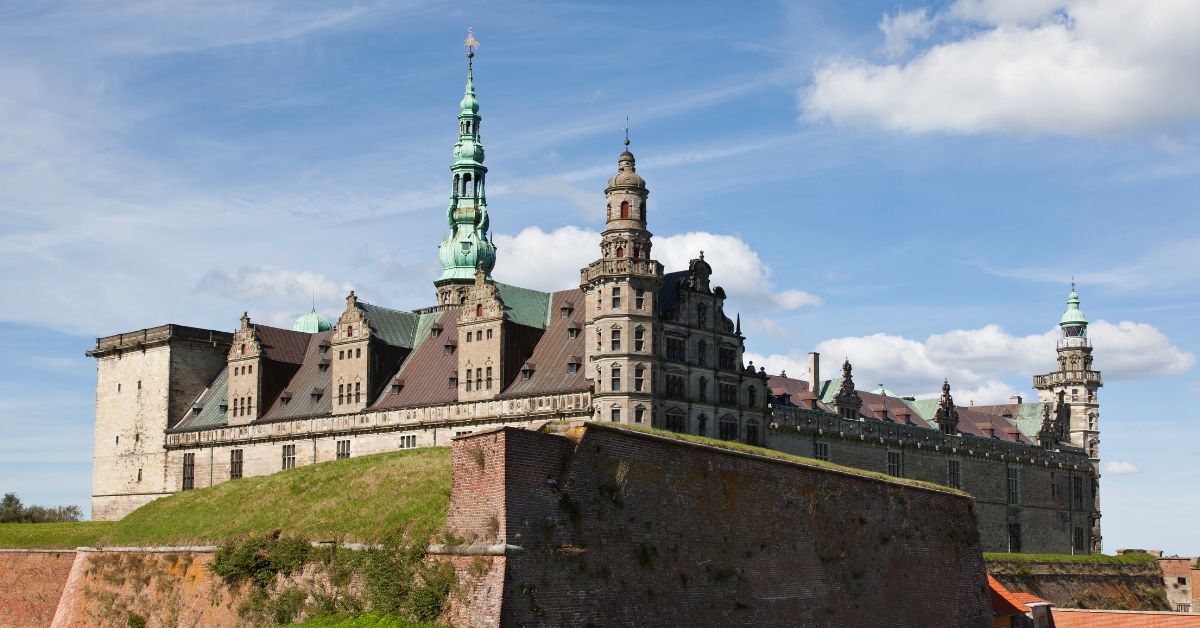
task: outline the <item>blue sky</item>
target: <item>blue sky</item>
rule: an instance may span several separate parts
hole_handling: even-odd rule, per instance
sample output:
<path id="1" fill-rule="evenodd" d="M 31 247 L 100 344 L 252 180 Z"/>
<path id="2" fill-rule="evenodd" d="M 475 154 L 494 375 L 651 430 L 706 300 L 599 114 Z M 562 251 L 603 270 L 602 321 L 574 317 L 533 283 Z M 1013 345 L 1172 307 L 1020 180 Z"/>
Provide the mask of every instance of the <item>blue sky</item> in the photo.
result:
<path id="1" fill-rule="evenodd" d="M 98 336 L 171 322 L 232 330 L 244 308 L 262 323 L 287 324 L 311 304 L 332 317 L 351 286 L 367 301 L 406 309 L 431 304 L 465 64 L 461 42 L 469 23 L 482 43 L 475 64 L 500 280 L 547 289 L 567 288 L 596 253 L 604 196 L 629 115 L 633 150 L 651 189 L 650 219 L 659 260 L 676 269 L 703 249 L 742 317 L 755 363 L 799 375 L 807 351 L 822 350 L 828 370 L 849 355 L 860 385 L 928 395 L 948 376 L 960 402 L 994 403 L 1029 391 L 1030 377 L 1053 364 L 1053 332 L 1073 274 L 1077 278 L 1106 385 L 1101 394 L 1102 458 L 1113 465 L 1102 478 L 1105 548 L 1149 547 L 1200 555 L 1191 523 L 1198 520 L 1200 378 L 1195 369 L 1200 305 L 1200 79 L 1200 5 L 1191 2 L 1101 3 L 1080 0 L 966 1 L 935 3 L 751 3 L 731 12 L 726 4 L 615 3 L 229 2 L 228 1 L 0 3 L 0 289 L 0 339 L 8 349 L 0 358 L 0 484 L 31 502 L 89 504 L 94 365 L 82 354 Z"/>

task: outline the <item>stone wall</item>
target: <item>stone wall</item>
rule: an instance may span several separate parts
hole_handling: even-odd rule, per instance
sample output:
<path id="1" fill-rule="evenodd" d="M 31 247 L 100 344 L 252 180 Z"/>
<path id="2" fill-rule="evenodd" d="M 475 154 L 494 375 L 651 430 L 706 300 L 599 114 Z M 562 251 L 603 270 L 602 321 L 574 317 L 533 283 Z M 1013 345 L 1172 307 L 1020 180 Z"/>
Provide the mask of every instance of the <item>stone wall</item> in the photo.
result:
<path id="1" fill-rule="evenodd" d="M 1157 561 L 1163 574 L 1164 586 L 1170 610 L 1185 612 L 1200 612 L 1200 608 L 1193 607 L 1193 601 L 1196 591 L 1195 577 L 1198 573 L 1194 568 L 1198 559 L 1187 557 L 1159 557 Z"/>
<path id="2" fill-rule="evenodd" d="M 991 626 L 984 572 L 970 497 L 684 442 L 590 423 L 565 436 L 507 428 L 460 438 L 453 444 L 454 484 L 447 532 L 466 541 L 488 540 L 511 548 L 504 559 L 502 600 L 488 603 L 500 612 L 472 625 L 748 625 L 877 625 L 885 619 L 896 625 Z"/>
<path id="3" fill-rule="evenodd" d="M 71 569 L 76 553 L 72 551 L 0 550 L 0 628 L 21 628 L 50 625 Z"/>
<path id="4" fill-rule="evenodd" d="M 815 457 L 818 443 L 826 448 L 829 462 L 888 474 L 888 452 L 900 453 L 902 477 L 950 485 L 949 463 L 956 460 L 959 470 L 959 488 L 974 496 L 983 551 L 1067 554 L 1090 553 L 1091 515 L 1095 509 L 1094 472 L 1086 457 L 987 439 L 945 435 L 938 432 L 899 425 L 850 421 L 833 417 L 815 418 L 794 414 L 768 431 L 767 447 L 806 457 Z M 1009 502 L 1008 470 L 1015 472 L 1018 484 L 1015 504 Z M 1020 525 L 1019 547 L 1012 544 L 1010 526 Z M 1077 497 L 1071 494 L 1072 478 L 1078 478 L 1082 490 Z M 1076 527 L 1083 536 L 1083 547 L 1074 547 Z"/>
<path id="5" fill-rule="evenodd" d="M 1044 561 L 1002 561 L 988 560 L 987 570 L 1010 591 L 1031 593 L 1051 602 L 1058 607 L 1121 610 L 1165 611 L 1174 609 L 1168 606 L 1163 580 L 1163 572 L 1155 562 L 1135 564 Z"/>

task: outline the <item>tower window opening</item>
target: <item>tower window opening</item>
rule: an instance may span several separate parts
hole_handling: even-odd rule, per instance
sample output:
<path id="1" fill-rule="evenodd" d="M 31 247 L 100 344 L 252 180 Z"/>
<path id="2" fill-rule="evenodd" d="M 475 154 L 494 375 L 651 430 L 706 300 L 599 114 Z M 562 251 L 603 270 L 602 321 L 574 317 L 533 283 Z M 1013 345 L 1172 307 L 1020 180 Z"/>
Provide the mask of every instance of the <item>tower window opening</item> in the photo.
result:
<path id="1" fill-rule="evenodd" d="M 625 257 L 625 251 L 623 247 L 618 246 L 616 250 L 616 257 L 621 258 Z"/>
<path id="2" fill-rule="evenodd" d="M 640 310 L 640 309 L 644 309 L 645 301 L 645 290 L 640 288 L 635 291 L 635 307 Z M 637 250 L 635 247 L 635 252 L 634 257 L 637 257 Z"/>
<path id="3" fill-rule="evenodd" d="M 631 211 L 630 210 L 630 203 L 627 201 L 622 201 L 620 208 L 620 219 L 629 219 Z"/>
<path id="4" fill-rule="evenodd" d="M 611 308 L 621 308 L 621 291 L 620 287 L 612 287 Z"/>
<path id="5" fill-rule="evenodd" d="M 645 368 L 640 366 L 635 368 L 634 381 L 634 385 L 635 391 L 643 391 L 644 387 Z"/>
<path id="6" fill-rule="evenodd" d="M 460 177 L 456 174 L 453 178 L 453 188 L 456 195 L 459 189 L 460 183 Z"/>
<path id="7" fill-rule="evenodd" d="M 463 196 L 467 196 L 468 192 L 472 185 L 471 175 L 469 173 L 463 175 L 462 180 L 462 188 L 461 193 Z"/>
<path id="8" fill-rule="evenodd" d="M 621 329 L 615 329 L 611 331 L 611 349 L 614 351 L 619 351 L 621 348 Z"/>
<path id="9" fill-rule="evenodd" d="M 476 316 L 481 318 L 484 314 L 484 309 L 482 304 L 477 304 L 476 309 Z"/>
<path id="10" fill-rule="evenodd" d="M 611 391 L 621 391 L 621 370 L 619 366 L 613 365 L 611 372 Z"/>

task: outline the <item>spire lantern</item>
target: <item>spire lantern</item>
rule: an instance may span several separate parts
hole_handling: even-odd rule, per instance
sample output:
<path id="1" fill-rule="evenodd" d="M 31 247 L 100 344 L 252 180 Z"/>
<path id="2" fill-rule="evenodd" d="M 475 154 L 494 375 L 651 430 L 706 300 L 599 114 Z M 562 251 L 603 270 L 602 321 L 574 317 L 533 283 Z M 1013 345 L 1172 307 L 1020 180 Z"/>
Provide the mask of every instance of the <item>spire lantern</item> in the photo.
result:
<path id="1" fill-rule="evenodd" d="M 1086 337 L 1087 320 L 1080 308 L 1080 298 L 1076 291 L 1074 279 L 1072 281 L 1072 288 L 1067 300 L 1067 308 L 1061 318 L 1059 325 L 1062 331 L 1064 337 Z"/>

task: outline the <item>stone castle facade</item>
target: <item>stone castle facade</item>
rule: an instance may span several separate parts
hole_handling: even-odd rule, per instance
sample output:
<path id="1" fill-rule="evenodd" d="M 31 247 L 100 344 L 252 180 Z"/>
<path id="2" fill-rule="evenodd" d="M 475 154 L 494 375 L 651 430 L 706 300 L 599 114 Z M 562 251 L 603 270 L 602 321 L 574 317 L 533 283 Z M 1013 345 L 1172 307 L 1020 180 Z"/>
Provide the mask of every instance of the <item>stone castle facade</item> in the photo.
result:
<path id="1" fill-rule="evenodd" d="M 559 419 L 582 419 L 640 425 L 743 442 L 852 466 L 961 488 L 974 496 L 983 547 L 989 551 L 1084 553 L 1100 551 L 1097 389 L 1101 384 L 1074 289 L 1061 324 L 1058 371 L 1033 378 L 1039 401 L 991 406 L 957 407 L 947 382 L 939 399 L 920 400 L 856 388 L 848 361 L 837 379 L 821 379 L 819 355 L 811 354 L 809 376 L 801 381 L 743 364 L 745 341 L 739 322 L 724 312 L 725 291 L 711 282 L 713 268 L 701 252 L 685 269 L 667 272 L 653 256 L 653 237 L 648 229 L 649 191 L 627 147 L 605 189 L 606 224 L 596 260 L 581 271 L 579 288 L 548 293 L 493 281 L 497 250 L 490 240 L 479 110 L 470 62 L 451 171 L 448 235 L 438 249 L 444 272 L 435 280 L 435 304 L 410 312 L 367 303 L 351 291 L 336 322 L 310 311 L 289 330 L 254 323 L 246 313 L 233 333 L 170 324 L 98 339 L 89 355 L 98 361 L 92 517 L 115 520 L 156 497 L 332 459 L 406 448 L 449 445 L 450 439 L 485 428 Z"/>

